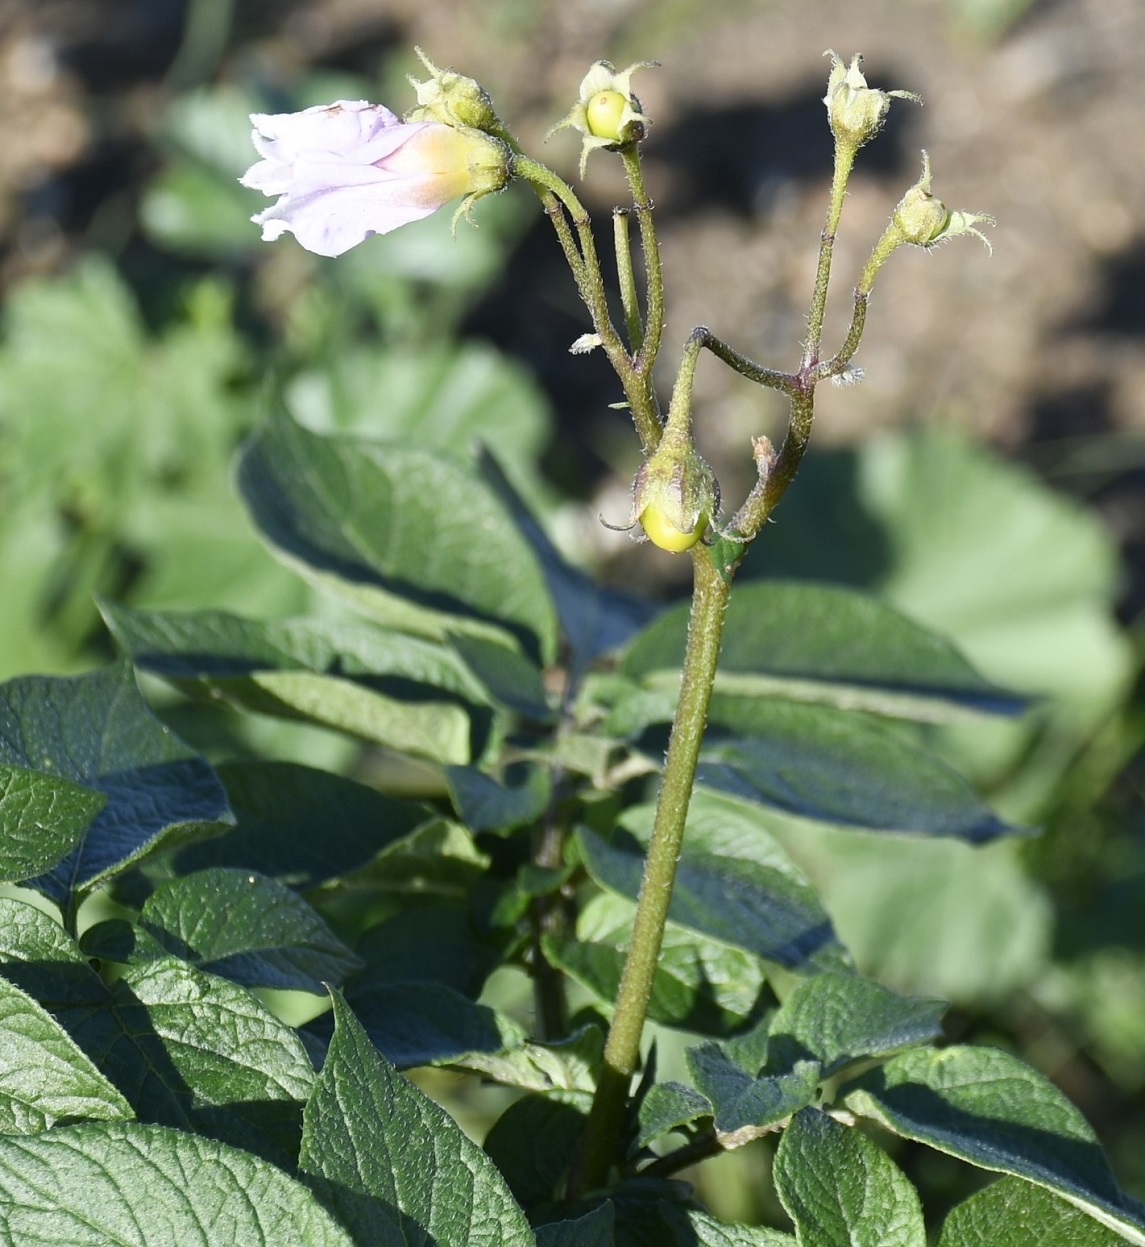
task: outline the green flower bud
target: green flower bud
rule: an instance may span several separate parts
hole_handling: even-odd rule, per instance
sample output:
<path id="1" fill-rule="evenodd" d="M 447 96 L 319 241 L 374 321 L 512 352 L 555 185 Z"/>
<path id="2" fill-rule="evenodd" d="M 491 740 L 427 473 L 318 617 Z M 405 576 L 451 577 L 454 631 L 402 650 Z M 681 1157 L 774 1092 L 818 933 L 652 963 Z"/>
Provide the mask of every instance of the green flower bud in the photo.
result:
<path id="1" fill-rule="evenodd" d="M 863 57 L 859 54 L 854 55 L 847 67 L 833 50 L 824 54 L 830 56 L 832 64 L 826 95 L 823 101 L 828 110 L 830 126 L 838 144 L 856 148 L 873 138 L 883 124 L 893 98 L 902 98 L 921 103 L 921 97 L 908 91 L 896 90 L 887 92 L 869 87 L 861 70 Z"/>
<path id="2" fill-rule="evenodd" d="M 988 215 L 949 210 L 944 203 L 933 194 L 931 168 L 928 154 L 923 150 L 923 171 L 920 180 L 906 192 L 892 214 L 892 228 L 897 231 L 899 242 L 930 248 L 958 234 L 969 233 L 979 237 L 990 251 L 990 242 L 975 226 L 980 223 L 994 225 L 994 219 Z"/>
<path id="3" fill-rule="evenodd" d="M 654 61 L 640 61 L 617 73 L 609 61 L 600 61 L 593 65 L 581 83 L 577 102 L 566 116 L 551 129 L 550 135 L 564 128 L 574 128 L 583 135 L 579 175 L 584 178 L 588 154 L 597 147 L 612 150 L 644 139 L 650 119 L 642 113 L 640 102 L 631 91 L 630 78 L 637 69 L 656 66 Z"/>
<path id="4" fill-rule="evenodd" d="M 469 128 L 495 133 L 502 133 L 502 126 L 487 92 L 474 80 L 449 70 L 439 70 L 418 47 L 414 49 L 432 77 L 425 82 L 419 82 L 411 76 L 407 77 L 417 94 L 418 106 L 405 115 L 406 121 L 435 121 L 456 127 Z"/>

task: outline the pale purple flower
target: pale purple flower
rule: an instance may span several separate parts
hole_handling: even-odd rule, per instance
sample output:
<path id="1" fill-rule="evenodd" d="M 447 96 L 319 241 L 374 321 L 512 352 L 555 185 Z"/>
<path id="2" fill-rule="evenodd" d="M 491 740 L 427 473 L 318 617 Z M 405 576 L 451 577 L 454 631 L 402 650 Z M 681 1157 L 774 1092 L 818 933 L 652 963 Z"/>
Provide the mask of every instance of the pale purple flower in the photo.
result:
<path id="1" fill-rule="evenodd" d="M 507 152 L 501 144 L 482 133 L 433 122 L 404 122 L 386 108 L 363 101 L 342 101 L 292 114 L 252 115 L 254 145 L 262 157 L 240 180 L 242 184 L 280 198 L 251 220 L 262 226 L 264 240 L 274 240 L 291 231 L 304 248 L 324 256 L 338 256 L 365 239 L 427 216 L 446 203 L 461 196 L 475 197 L 503 187 L 508 177 Z"/>

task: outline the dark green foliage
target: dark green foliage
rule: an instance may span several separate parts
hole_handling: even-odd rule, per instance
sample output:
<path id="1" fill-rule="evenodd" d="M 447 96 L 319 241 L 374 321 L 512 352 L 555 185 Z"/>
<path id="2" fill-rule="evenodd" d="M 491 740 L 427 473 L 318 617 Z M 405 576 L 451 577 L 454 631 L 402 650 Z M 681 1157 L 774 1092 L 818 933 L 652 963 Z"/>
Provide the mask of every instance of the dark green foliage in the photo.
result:
<path id="1" fill-rule="evenodd" d="M 605 1026 L 591 1008 L 570 1020 L 551 1004 L 565 974 L 606 1009 L 617 992 L 654 813 L 636 779 L 654 772 L 674 699 L 682 617 L 600 589 L 565 563 L 490 457 L 441 456 L 416 443 L 321 435 L 278 415 L 243 451 L 239 485 L 265 540 L 328 601 L 310 614 L 262 621 L 225 610 L 145 610 L 104 602 L 104 617 L 135 668 L 173 688 L 198 742 L 254 715 L 343 736 L 353 775 L 247 753 L 213 765 L 147 709 L 127 660 L 68 680 L 23 676 L 0 687 L 0 867 L 33 891 L 0 901 L 0 1194 L 0 1242 L 104 1242 L 138 1215 L 143 1246 L 213 1234 L 254 1247 L 300 1236 L 305 1243 L 768 1247 L 841 1242 L 923 1247 L 920 1197 L 863 1121 L 1005 1177 L 948 1214 L 941 1243 L 973 1247 L 990 1224 L 1043 1227 L 1046 1242 L 1145 1242 L 1145 1217 L 1120 1193 L 1088 1125 L 1058 1091 L 1018 1059 L 986 1048 L 940 1048 L 942 1001 L 898 994 L 860 973 L 814 883 L 823 863 L 799 853 L 802 834 L 902 833 L 980 843 L 1015 829 L 983 802 L 942 733 L 1015 715 L 1025 703 L 981 677 L 950 641 L 858 591 L 805 584 L 749 584 L 734 601 L 698 789 L 694 793 L 648 1016 L 689 1036 L 679 1070 L 660 1078 L 652 1061 L 632 1106 L 607 1194 L 573 1191 L 581 1134 L 601 1067 Z M 725 1224 L 704 1211 L 674 1174 L 679 1164 L 778 1135 L 773 1186 L 794 1230 Z M 506 1089 L 483 1150 L 403 1072 L 428 1068 L 431 1090 L 465 1071 Z M 536 975 L 544 1028 L 513 993 L 503 967 Z M 193 1184 L 180 1201 L 176 1171 Z M 88 1201 L 97 1219 L 77 1229 Z"/>

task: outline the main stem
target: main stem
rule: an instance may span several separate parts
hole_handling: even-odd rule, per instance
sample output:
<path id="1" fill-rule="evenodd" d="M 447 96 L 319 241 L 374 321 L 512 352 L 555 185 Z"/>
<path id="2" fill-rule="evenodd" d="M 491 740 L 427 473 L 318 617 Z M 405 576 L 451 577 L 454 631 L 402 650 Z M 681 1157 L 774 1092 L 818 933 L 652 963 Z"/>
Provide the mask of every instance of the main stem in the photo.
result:
<path id="1" fill-rule="evenodd" d="M 717 663 L 731 579 L 719 574 L 706 547 L 697 546 L 693 552 L 694 592 L 681 685 L 638 902 L 631 941 L 603 1059 L 601 1075 L 586 1128 L 578 1172 L 573 1175 L 573 1186 L 582 1191 L 606 1184 L 623 1124 L 632 1077 L 639 1066 L 642 1032 L 654 981 Z"/>

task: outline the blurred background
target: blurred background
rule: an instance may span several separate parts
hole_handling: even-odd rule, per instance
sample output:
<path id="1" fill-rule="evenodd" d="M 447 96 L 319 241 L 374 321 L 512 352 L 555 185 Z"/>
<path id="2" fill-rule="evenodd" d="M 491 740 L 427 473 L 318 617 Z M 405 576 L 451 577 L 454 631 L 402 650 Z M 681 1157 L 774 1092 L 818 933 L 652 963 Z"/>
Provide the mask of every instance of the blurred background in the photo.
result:
<path id="1" fill-rule="evenodd" d="M 111 655 L 93 595 L 156 607 L 218 607 L 264 616 L 308 609 L 304 589 L 260 548 L 229 485 L 229 459 L 273 392 L 308 426 L 449 445 L 484 439 L 569 554 L 610 580 L 663 597 L 680 592 L 687 565 L 602 528 L 625 518 L 638 451 L 604 360 L 566 351 L 588 325 L 547 223 L 521 187 L 483 203 L 451 242 L 448 212 L 327 263 L 285 241 L 263 245 L 248 218 L 265 203 L 235 181 L 253 160 L 247 117 L 350 97 L 412 107 L 413 45 L 482 82 L 527 148 L 573 179 L 580 146 L 568 131 L 541 145 L 595 59 L 661 61 L 633 82 L 654 124 L 644 150 L 658 214 L 670 308 L 663 382 L 690 327 L 702 322 L 768 366 L 796 366 L 830 171 L 823 49 L 863 53 L 871 85 L 920 92 L 926 106 L 896 102 L 884 133 L 860 155 L 839 240 L 828 346 L 846 326 L 851 282 L 928 149 L 938 195 L 951 207 L 994 213 L 993 254 L 968 238 L 930 254 L 897 254 L 878 279 L 861 353 L 863 385 L 821 392 L 814 454 L 745 572 L 818 578 L 870 588 L 955 639 L 989 676 L 1037 698 L 1021 724 L 944 732 L 940 744 L 1007 816 L 1045 829 L 1037 840 L 980 851 L 819 833 L 801 838 L 799 852 L 863 967 L 893 985 L 953 999 L 949 1036 L 1009 1045 L 1057 1080 L 1098 1128 L 1126 1188 L 1145 1198 L 1145 813 L 1141 804 L 1145 703 L 1140 685 L 1145 579 L 1145 169 L 1141 157 L 1145 5 L 1124 0 L 560 0 L 0 0 L 0 297 L 0 674 L 77 671 Z M 697 381 L 698 438 L 731 501 L 747 486 L 752 434 L 781 432 L 779 407 L 710 360 Z M 711 1195 L 725 1216 L 753 1217 L 752 1149 L 723 1161 L 737 1176 Z M 582 195 L 604 224 L 623 184 L 607 154 L 594 154 Z M 930 1192 L 962 1189 L 941 1157 L 919 1178 Z"/>

